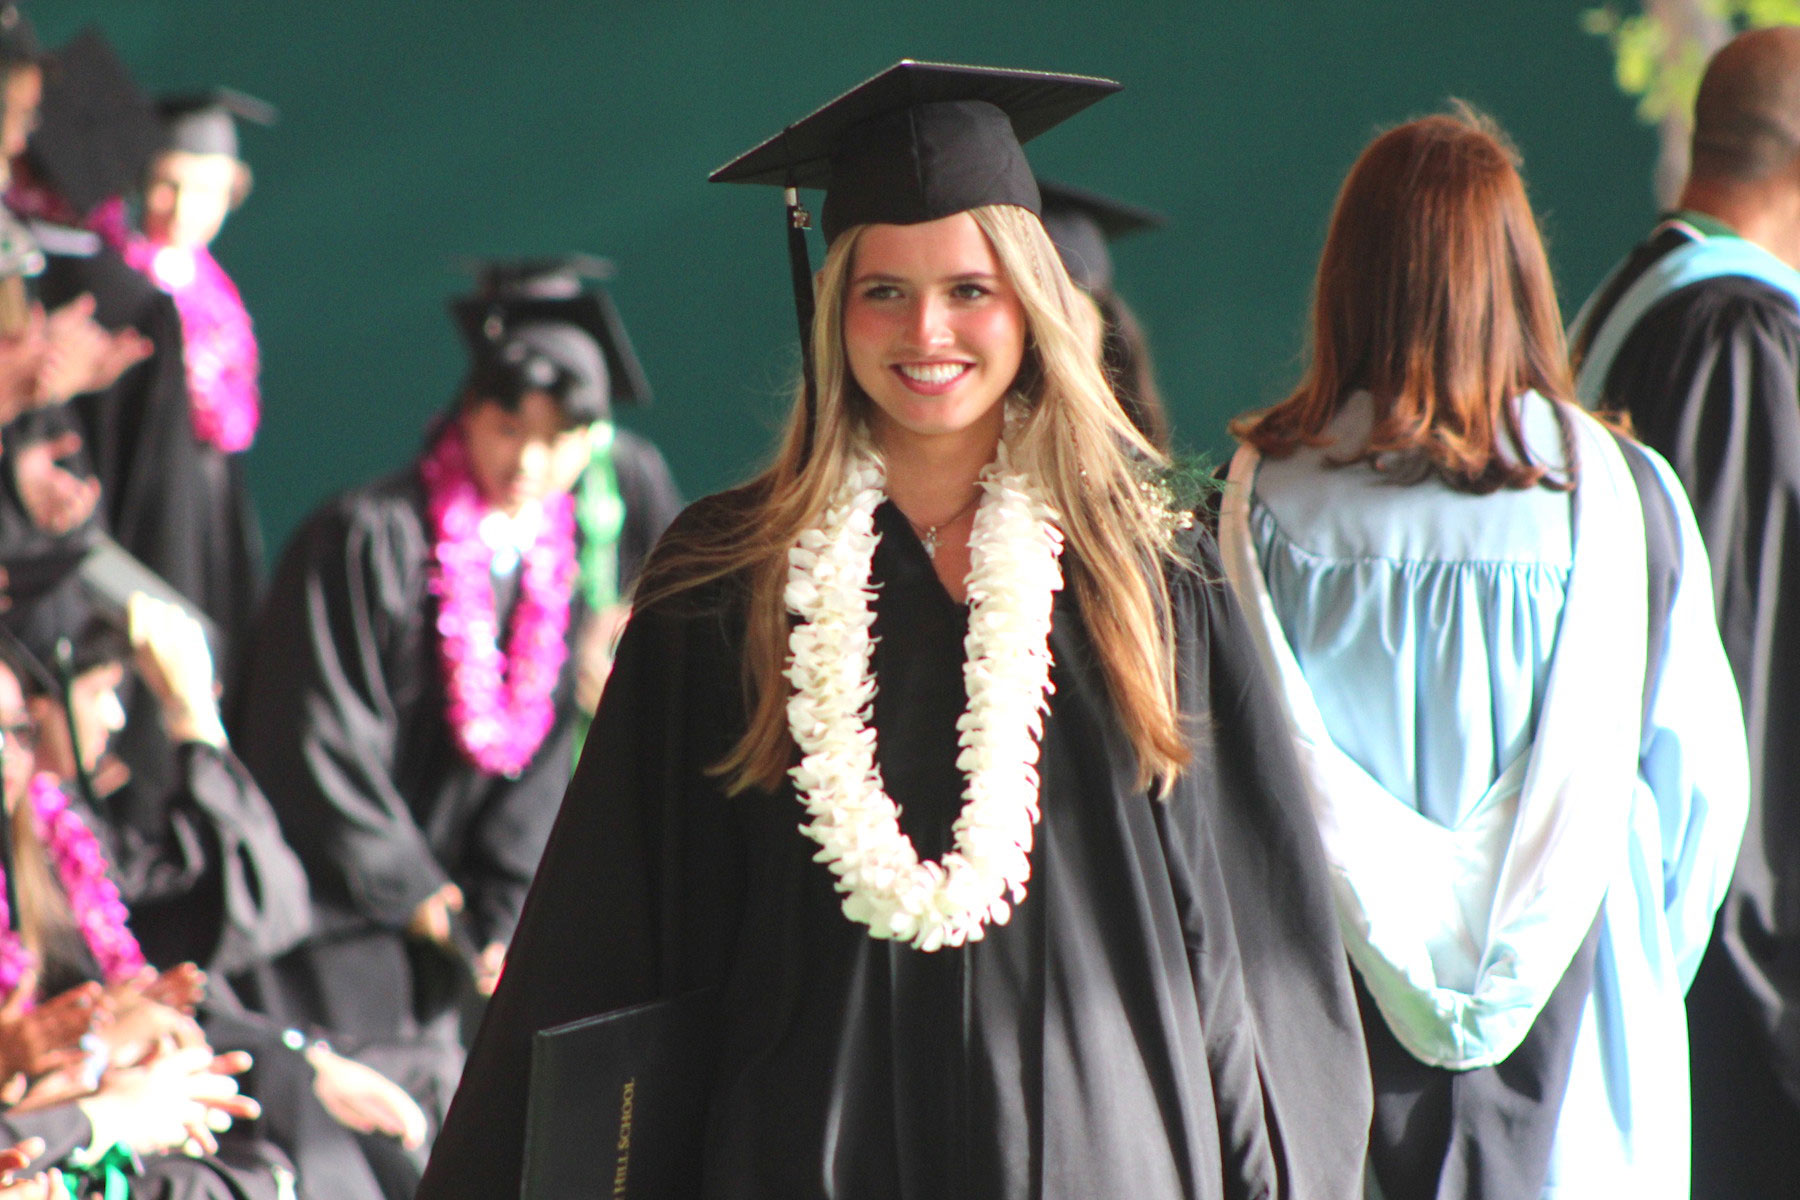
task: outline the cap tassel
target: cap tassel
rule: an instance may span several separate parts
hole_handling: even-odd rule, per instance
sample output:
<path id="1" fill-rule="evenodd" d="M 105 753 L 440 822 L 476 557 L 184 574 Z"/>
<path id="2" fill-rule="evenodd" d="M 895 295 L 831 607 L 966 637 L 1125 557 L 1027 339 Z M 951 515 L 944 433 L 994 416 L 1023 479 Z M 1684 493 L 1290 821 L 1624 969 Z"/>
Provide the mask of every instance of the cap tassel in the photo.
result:
<path id="1" fill-rule="evenodd" d="M 801 463 L 808 461 L 812 451 L 817 418 L 816 384 L 811 351 L 811 337 L 815 307 L 812 269 L 805 232 L 811 223 L 810 215 L 800 202 L 797 188 L 790 186 L 784 190 L 787 218 L 787 239 L 798 325 L 803 381 L 804 424 Z"/>

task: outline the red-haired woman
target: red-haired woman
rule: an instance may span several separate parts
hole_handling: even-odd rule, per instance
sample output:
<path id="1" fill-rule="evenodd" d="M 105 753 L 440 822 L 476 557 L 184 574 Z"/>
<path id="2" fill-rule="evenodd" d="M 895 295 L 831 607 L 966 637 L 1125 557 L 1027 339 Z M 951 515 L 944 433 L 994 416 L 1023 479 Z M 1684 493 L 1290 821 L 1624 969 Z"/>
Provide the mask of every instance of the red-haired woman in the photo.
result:
<path id="1" fill-rule="evenodd" d="M 1221 516 L 1221 546 L 1295 730 L 1335 880 L 1339 917 L 1359 980 L 1377 1097 L 1371 1156 L 1378 1194 L 1387 1197 L 1688 1196 L 1688 1115 L 1683 994 L 1704 947 L 1742 832 L 1748 784 L 1737 696 L 1716 635 L 1707 562 L 1685 497 L 1663 460 L 1576 409 L 1549 267 L 1511 150 L 1487 121 L 1466 112 L 1414 121 L 1377 138 L 1358 160 L 1339 196 L 1317 280 L 1311 367 L 1292 397 L 1233 426 L 1241 442 Z"/>

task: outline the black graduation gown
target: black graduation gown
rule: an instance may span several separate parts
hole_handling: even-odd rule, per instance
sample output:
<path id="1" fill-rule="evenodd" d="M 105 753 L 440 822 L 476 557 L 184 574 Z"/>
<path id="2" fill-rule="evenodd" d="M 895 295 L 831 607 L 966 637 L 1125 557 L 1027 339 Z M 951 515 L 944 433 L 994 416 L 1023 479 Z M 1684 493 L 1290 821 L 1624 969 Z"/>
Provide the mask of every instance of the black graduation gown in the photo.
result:
<path id="1" fill-rule="evenodd" d="M 633 585 L 655 544 L 683 508 L 679 492 L 661 452 L 649 440 L 620 427 L 614 432 L 613 461 L 620 496 L 626 511 L 618 542 L 618 584 L 622 594 Z"/>
<path id="2" fill-rule="evenodd" d="M 98 801 L 97 826 L 145 957 L 160 969 L 191 961 L 212 973 L 228 976 L 268 961 L 296 945 L 311 928 L 311 907 L 303 868 L 284 839 L 266 798 L 230 750 L 190 741 L 176 747 L 177 785 L 163 793 L 135 779 Z"/>
<path id="3" fill-rule="evenodd" d="M 232 734 L 236 751 L 267 795 L 310 880 L 317 933 L 302 949 L 285 999 L 262 998 L 283 1020 L 320 1025 L 352 1038 L 387 1039 L 405 1035 L 448 1003 L 454 974 L 443 961 L 410 942 L 402 933 L 416 905 L 451 881 L 462 888 L 475 944 L 509 939 L 552 823 L 572 764 L 573 653 L 557 686 L 557 721 L 528 767 L 517 780 L 488 775 L 464 759 L 447 720 L 435 601 L 428 590 L 431 543 L 424 490 L 415 467 L 329 501 L 294 536 L 273 579 L 251 654 Z M 568 629 L 572 640 L 582 618 L 578 599 Z"/>
<path id="4" fill-rule="evenodd" d="M 1786 1195 L 1800 1175 L 1800 731 L 1795 727 L 1792 681 L 1800 675 L 1800 314 L 1789 296 L 1755 279 L 1726 275 L 1676 290 L 1649 311 L 1624 342 L 1604 382 L 1605 402 L 1630 412 L 1639 438 L 1666 456 L 1687 489 L 1709 555 L 1722 639 L 1744 701 L 1752 771 L 1751 807 L 1743 846 L 1717 929 L 1689 997 L 1695 1122 L 1694 1175 L 1700 1194 L 1726 1196 Z M 1625 271 L 1639 272 L 1679 242 L 1665 238 L 1638 248 Z"/>
<path id="5" fill-rule="evenodd" d="M 36 525 L 19 494 L 16 473 L 17 455 L 21 449 L 70 427 L 66 413 L 51 411 L 26 413 L 0 430 L 0 565 L 8 571 L 4 592 L 10 602 L 0 614 L 0 621 L 33 644 L 52 645 L 58 636 L 76 634 L 93 607 L 81 583 L 68 577 L 69 562 L 86 550 L 105 521 L 98 513 L 66 533 L 52 534 Z M 86 468 L 78 461 L 65 464 L 80 474 Z"/>
<path id="6" fill-rule="evenodd" d="M 1042 744 L 1042 808 L 1027 899 L 980 943 L 930 954 L 873 939 L 842 915 L 829 873 L 796 827 L 804 815 L 790 787 L 727 799 L 708 771 L 742 730 L 738 615 L 729 583 L 634 614 L 593 730 L 419 1198 L 424 1200 L 517 1194 L 531 1034 L 549 1025 L 710 984 L 722 985 L 725 1047 L 712 1099 L 705 1168 L 707 1197 L 1004 1198 L 1291 1196 L 1339 1199 L 1359 1192 L 1370 1111 L 1366 1060 L 1316 833 L 1303 801 L 1290 743 L 1209 547 L 1198 574 L 1175 582 L 1182 690 L 1197 716 L 1193 766 L 1165 803 L 1133 786 L 1133 760 L 1103 690 L 1071 590 L 1056 600 L 1052 708 Z M 942 853 L 962 802 L 954 761 L 966 612 L 950 600 L 903 518 L 884 505 L 876 564 L 879 764 L 922 856 Z M 731 518 L 730 495 L 698 503 L 676 524 Z"/>
<path id="7" fill-rule="evenodd" d="M 235 682 L 241 645 L 254 617 L 262 563 L 261 536 L 243 470 L 242 455 L 227 455 L 195 436 L 189 408 L 179 315 L 172 300 L 107 245 L 88 255 L 50 253 L 38 286 L 43 304 L 52 309 L 85 293 L 96 298 L 96 320 L 109 329 L 135 328 L 153 343 L 153 356 L 124 373 L 109 389 L 77 397 L 70 406 L 103 489 L 101 502 L 110 531 L 123 546 L 205 611 L 221 631 L 222 644 L 215 647 L 219 678 L 229 686 Z"/>

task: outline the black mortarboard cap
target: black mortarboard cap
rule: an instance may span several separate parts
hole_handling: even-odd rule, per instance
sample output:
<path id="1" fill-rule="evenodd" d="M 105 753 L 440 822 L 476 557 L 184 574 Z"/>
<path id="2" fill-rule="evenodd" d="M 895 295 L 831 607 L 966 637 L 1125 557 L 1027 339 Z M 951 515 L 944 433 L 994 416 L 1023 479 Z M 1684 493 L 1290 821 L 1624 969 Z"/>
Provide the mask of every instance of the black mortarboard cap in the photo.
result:
<path id="1" fill-rule="evenodd" d="M 1086 76 L 902 60 L 710 174 L 711 181 L 775 185 L 788 188 L 790 266 L 800 326 L 810 434 L 813 402 L 809 342 L 812 311 L 811 268 L 802 231 L 808 221 L 793 189 L 822 188 L 827 192 L 821 222 L 828 243 L 847 228 L 865 223 L 910 224 L 934 220 L 984 205 L 1009 204 L 1040 212 L 1039 191 L 1021 145 L 1120 88 L 1116 81 Z"/>
<path id="2" fill-rule="evenodd" d="M 649 384 L 613 302 L 605 291 L 586 286 L 583 280 L 611 277 L 612 263 L 596 256 L 578 254 L 549 258 L 486 262 L 476 265 L 478 281 L 474 294 L 453 300 L 450 307 L 479 374 L 493 366 L 542 387 L 561 381 L 564 401 L 575 411 L 604 414 L 611 404 L 645 405 L 652 399 Z M 539 380 L 532 376 L 548 369 L 555 371 Z"/>
<path id="3" fill-rule="evenodd" d="M 206 92 L 176 94 L 159 97 L 155 104 L 166 128 L 163 149 L 198 154 L 219 154 L 235 158 L 240 157 L 236 121 L 243 120 L 266 126 L 273 125 L 278 117 L 277 110 L 267 102 L 229 88 L 216 88 Z"/>
<path id="4" fill-rule="evenodd" d="M 1041 217 L 1072 279 L 1088 292 L 1110 290 L 1114 274 L 1108 243 L 1134 233 L 1161 227 L 1167 220 L 1161 213 L 1081 188 L 1038 179 L 1043 205 Z"/>
<path id="5" fill-rule="evenodd" d="M 0 70 L 19 64 L 38 63 L 43 57 L 42 47 L 31 22 L 16 3 L 0 1 Z"/>
<path id="6" fill-rule="evenodd" d="M 904 60 L 854 88 L 711 174 L 712 181 L 826 189 L 822 226 L 828 241 L 850 226 L 865 223 L 911 224 L 936 219 L 982 205 L 1007 203 L 1039 211 L 1037 185 L 1019 146 L 1120 88 L 1115 81 L 1085 76 Z"/>
<path id="7" fill-rule="evenodd" d="M 200 625 L 210 645 L 218 647 L 218 626 L 189 599 L 105 533 L 90 528 L 79 534 L 56 539 L 32 553 L 7 560 L 5 595 L 9 603 L 0 622 L 41 661 L 49 664 L 57 637 L 76 632 L 90 614 L 101 615 L 123 628 L 131 596 L 139 591 L 178 607 Z"/>
<path id="8" fill-rule="evenodd" d="M 53 55 L 56 69 L 47 72 L 39 124 L 29 143 L 28 157 L 34 172 L 84 216 L 101 202 L 138 186 L 148 162 L 162 142 L 162 126 L 152 101 L 139 89 L 98 28 L 89 28 Z"/>

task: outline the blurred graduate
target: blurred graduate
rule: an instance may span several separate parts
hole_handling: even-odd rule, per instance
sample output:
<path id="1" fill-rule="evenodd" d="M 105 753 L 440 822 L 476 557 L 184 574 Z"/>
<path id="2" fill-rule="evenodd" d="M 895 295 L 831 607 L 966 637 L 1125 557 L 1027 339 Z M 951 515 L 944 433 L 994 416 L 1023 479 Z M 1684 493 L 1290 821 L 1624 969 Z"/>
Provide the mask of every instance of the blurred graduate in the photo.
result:
<path id="1" fill-rule="evenodd" d="M 312 939 L 278 965 L 279 987 L 258 1002 L 286 1022 L 324 1026 L 351 1037 L 437 1048 L 445 1068 L 438 1108 L 446 1104 L 459 1061 L 458 1002 L 493 983 L 570 772 L 576 732 L 575 664 L 588 607 L 580 584 L 582 543 L 574 490 L 594 461 L 595 426 L 608 416 L 614 389 L 642 378 L 592 293 L 555 297 L 502 296 L 491 286 L 452 304 L 472 359 L 454 405 L 431 423 L 422 457 L 392 475 L 329 500 L 298 530 L 275 571 L 249 661 L 232 740 L 267 794 L 310 879 L 317 927 Z"/>

